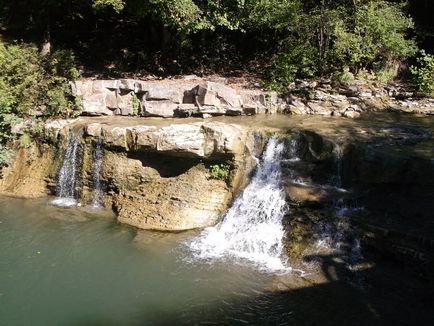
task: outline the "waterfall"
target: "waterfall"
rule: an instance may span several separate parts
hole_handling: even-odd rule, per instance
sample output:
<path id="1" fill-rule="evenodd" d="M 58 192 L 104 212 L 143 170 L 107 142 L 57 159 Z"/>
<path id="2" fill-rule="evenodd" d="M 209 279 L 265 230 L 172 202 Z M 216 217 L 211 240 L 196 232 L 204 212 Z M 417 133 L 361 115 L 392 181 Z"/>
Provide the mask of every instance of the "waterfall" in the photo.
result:
<path id="1" fill-rule="evenodd" d="M 267 270 L 283 270 L 289 268 L 285 266 L 282 240 L 284 233 L 282 219 L 286 211 L 285 194 L 280 184 L 281 170 L 280 164 L 285 145 L 274 138 L 269 140 L 262 158 L 258 165 L 257 170 L 250 183 L 236 200 L 233 205 L 224 216 L 222 222 L 217 226 L 205 229 L 199 237 L 188 244 L 198 258 L 209 260 L 228 257 L 250 261 Z"/>
<path id="2" fill-rule="evenodd" d="M 58 176 L 56 191 L 56 196 L 57 198 L 52 201 L 52 204 L 63 207 L 71 207 L 77 204 L 76 198 L 77 196 L 76 192 L 77 174 L 77 165 L 79 164 L 80 158 L 79 158 L 81 146 L 80 145 L 80 140 L 79 136 L 71 132 L 67 147 L 64 154 L 61 167 Z"/>
<path id="3" fill-rule="evenodd" d="M 340 145 L 336 143 L 334 149 L 335 158 L 336 170 L 336 174 L 333 181 L 334 186 L 339 189 L 342 189 L 342 160 L 343 160 L 341 147 Z"/>
<path id="4" fill-rule="evenodd" d="M 101 138 L 98 138 L 96 142 L 94 143 L 92 157 L 93 157 L 92 174 L 91 174 L 93 186 L 93 197 L 91 205 L 94 208 L 99 208 L 103 207 L 103 185 L 101 180 L 101 176 L 103 160 L 104 155 L 103 148 L 103 142 Z"/>

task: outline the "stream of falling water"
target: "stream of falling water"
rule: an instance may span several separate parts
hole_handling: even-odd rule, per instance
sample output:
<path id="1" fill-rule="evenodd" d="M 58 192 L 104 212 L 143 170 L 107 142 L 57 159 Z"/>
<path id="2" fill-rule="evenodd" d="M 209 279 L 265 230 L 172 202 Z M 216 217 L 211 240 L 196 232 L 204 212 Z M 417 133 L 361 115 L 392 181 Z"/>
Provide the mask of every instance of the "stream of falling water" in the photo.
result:
<path id="1" fill-rule="evenodd" d="M 61 167 L 58 176 L 56 191 L 56 196 L 57 198 L 52 201 L 53 205 L 64 207 L 71 207 L 77 205 L 76 196 L 77 170 L 77 166 L 79 162 L 79 157 L 81 148 L 80 144 L 80 140 L 79 136 L 71 132 L 67 147 L 64 154 Z"/>
<path id="2" fill-rule="evenodd" d="M 285 194 L 280 184 L 281 172 L 280 165 L 284 148 L 284 144 L 273 138 L 269 140 L 262 158 L 259 163 L 257 170 L 250 183 L 236 200 L 233 205 L 224 216 L 222 222 L 216 226 L 205 229 L 201 235 L 188 244 L 194 253 L 196 258 L 211 260 L 228 257 L 252 262 L 262 269 L 271 271 L 288 270 L 284 256 L 282 240 L 284 233 L 282 219 L 286 211 Z"/>

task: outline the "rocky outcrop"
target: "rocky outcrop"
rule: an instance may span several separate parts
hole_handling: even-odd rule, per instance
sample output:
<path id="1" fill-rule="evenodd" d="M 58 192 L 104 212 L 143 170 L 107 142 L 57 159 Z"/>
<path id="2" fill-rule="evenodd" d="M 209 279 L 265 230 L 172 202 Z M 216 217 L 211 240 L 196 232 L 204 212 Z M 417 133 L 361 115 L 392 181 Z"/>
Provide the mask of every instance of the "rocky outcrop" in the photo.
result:
<path id="1" fill-rule="evenodd" d="M 208 115 L 235 115 L 264 113 L 277 103 L 277 94 L 272 92 L 265 92 L 258 90 L 239 90 L 217 82 L 202 80 L 196 82 L 188 80 L 143 81 L 132 79 L 121 79 L 117 80 L 79 80 L 71 83 L 73 94 L 81 100 L 83 115 L 97 116 L 104 115 L 117 115 L 130 116 L 134 115 L 164 117 L 182 117 L 194 115 L 199 116 Z"/>
<path id="2" fill-rule="evenodd" d="M 227 184 L 222 180 L 212 179 L 205 165 L 172 158 L 170 161 L 161 156 L 151 157 L 144 155 L 120 155 L 108 152 L 106 158 L 104 166 L 104 177 L 108 182 L 109 187 L 113 192 L 113 205 L 119 221 L 143 229 L 172 230 L 183 230 L 208 226 L 216 224 L 231 198 L 232 194 Z"/>
<path id="3" fill-rule="evenodd" d="M 50 192 L 49 187 L 52 181 L 55 177 L 58 171 L 59 165 L 54 148 L 46 147 L 35 144 L 27 148 L 18 148 L 16 154 L 13 164 L 2 168 L 0 182 L 0 193 L 10 196 L 29 198 L 35 198 L 47 196 Z"/>
<path id="4" fill-rule="evenodd" d="M 413 93 L 403 88 L 389 85 L 383 87 L 364 82 L 356 81 L 348 85 L 344 85 L 332 86 L 332 82 L 328 80 L 309 82 L 299 80 L 289 85 L 284 101 L 286 104 L 283 110 L 284 113 L 300 115 L 301 114 L 310 115 L 339 116 L 349 118 L 355 118 L 359 117 L 361 113 L 365 112 L 387 110 L 401 112 L 421 114 L 434 115 L 434 99 L 417 99 Z"/>
<path id="5" fill-rule="evenodd" d="M 47 121 L 44 129 L 45 143 L 26 149 L 20 149 L 13 165 L 3 168 L 3 175 L 0 181 L 0 191 L 4 194 L 27 197 L 37 197 L 55 193 L 58 172 L 62 161 L 62 157 L 71 137 L 80 137 L 80 149 L 76 151 L 80 157 L 77 161 L 77 180 L 75 188 L 78 202 L 83 205 L 91 203 L 94 189 L 92 182 L 93 149 L 96 143 L 102 143 L 104 150 L 103 166 L 100 181 L 105 191 L 104 202 L 117 213 L 119 221 L 142 229 L 175 230 L 183 230 L 214 225 L 228 206 L 234 196 L 244 184 L 254 163 L 251 153 L 253 139 L 248 128 L 233 124 L 225 124 L 220 122 L 204 121 L 189 123 L 164 123 L 155 119 L 131 120 L 124 118 L 113 120 L 106 118 L 90 118 L 83 117 L 76 119 Z M 212 166 L 223 164 L 229 173 L 228 178 L 221 179 L 211 173 Z M 26 132 L 20 128 L 20 132 Z"/>
<path id="6" fill-rule="evenodd" d="M 184 79 L 172 79 L 145 81 L 133 79 L 105 80 L 80 80 L 71 83 L 74 95 L 81 99 L 83 115 L 97 116 L 103 115 L 145 116 L 170 118 L 194 116 L 205 117 L 223 115 L 251 115 L 267 113 L 281 113 L 301 115 L 311 115 L 336 116 L 350 118 L 358 118 L 362 112 L 385 110 L 434 115 L 434 99 L 417 99 L 414 93 L 403 87 L 390 85 L 385 86 L 359 81 L 355 81 L 347 85 L 335 85 L 329 80 L 324 80 L 309 82 L 298 80 L 288 86 L 286 93 L 280 98 L 276 92 L 267 92 L 257 88 L 239 88 L 219 82 L 203 79 Z"/>

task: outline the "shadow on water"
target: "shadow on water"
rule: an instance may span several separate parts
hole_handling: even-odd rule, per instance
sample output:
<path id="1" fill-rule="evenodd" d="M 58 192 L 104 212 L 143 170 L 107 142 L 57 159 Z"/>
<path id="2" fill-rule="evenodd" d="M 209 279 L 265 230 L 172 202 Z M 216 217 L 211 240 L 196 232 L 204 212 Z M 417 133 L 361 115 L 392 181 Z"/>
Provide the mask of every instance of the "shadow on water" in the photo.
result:
<path id="1" fill-rule="evenodd" d="M 313 254 L 303 257 L 305 264 L 314 262 L 318 265 L 317 274 L 301 277 L 296 273 L 275 276 L 268 289 L 257 290 L 250 283 L 251 291 L 244 292 L 233 286 L 241 276 L 227 273 L 230 268 L 217 269 L 208 275 L 201 274 L 194 268 L 186 269 L 180 277 L 173 274 L 184 268 L 171 256 L 160 257 L 162 251 L 177 246 L 162 234 L 150 236 L 144 232 L 132 241 L 134 231 L 118 225 L 112 220 L 103 223 L 91 216 L 83 218 L 83 212 L 63 214 L 60 209 L 50 208 L 38 213 L 32 205 L 17 218 L 5 220 L 3 227 L 20 219 L 25 221 L 27 214 L 54 216 L 56 224 L 45 218 L 33 218 L 27 227 L 17 226 L 17 235 L 11 233 L 11 261 L 15 261 L 18 239 L 25 253 L 43 248 L 42 255 L 34 254 L 39 259 L 46 257 L 48 269 L 39 274 L 35 272 L 41 264 L 29 265 L 30 258 L 18 264 L 15 273 L 21 273 L 27 265 L 38 279 L 29 281 L 27 286 L 21 281 L 13 284 L 12 296 L 19 288 L 24 295 L 12 303 L 20 309 L 26 303 L 43 308 L 42 314 L 56 313 L 56 309 L 75 312 L 74 307 L 79 313 L 74 315 L 74 321 L 63 320 L 63 325 L 299 325 L 434 325 L 433 301 L 434 297 L 433 271 L 421 273 L 418 263 L 403 263 L 388 254 L 383 255 L 376 251 L 364 252 L 364 260 L 370 262 L 355 271 L 348 268 L 348 257 L 341 253 Z M 339 133 L 359 139 L 370 139 L 372 146 L 382 140 L 392 140 L 392 145 L 406 146 L 405 132 L 397 138 L 388 137 L 388 127 L 397 135 L 397 121 L 363 120 L 356 122 L 364 128 L 355 128 L 352 122 L 345 126 L 330 124 L 330 135 L 339 129 Z M 167 168 L 156 158 L 134 157 L 142 161 L 143 166 L 157 167 L 161 176 L 174 176 L 185 172 L 191 167 L 181 163 L 175 171 L 169 164 Z M 29 301 L 35 294 L 27 289 L 35 284 L 43 284 L 37 289 L 47 297 L 61 298 L 73 307 L 66 307 L 64 303 L 54 307 L 43 307 L 36 301 Z M 410 138 L 408 145 L 409 156 L 420 155 L 424 168 L 409 175 L 419 175 L 424 178 L 431 167 L 427 162 L 433 150 L 427 147 L 425 153 L 418 152 L 419 147 L 412 147 L 414 138 Z M 210 293 L 211 297 L 197 295 L 213 277 L 219 284 L 226 291 L 232 290 L 236 295 L 225 296 L 220 293 Z M 62 263 L 54 289 L 52 279 L 46 271 L 52 270 L 51 262 L 55 259 Z M 434 128 L 430 121 L 411 134 L 423 135 L 427 128 Z M 406 215 L 407 221 L 399 220 L 400 224 L 406 228 L 415 224 L 415 220 Z M 9 214 L 18 212 L 18 205 L 25 203 L 21 201 L 5 212 Z M 396 186 L 390 184 L 391 188 L 382 188 L 377 193 L 387 193 Z M 429 208 L 432 202 L 427 199 L 424 212 L 432 212 Z M 8 272 L 10 263 L 0 262 L 0 266 Z M 47 225 L 40 233 L 36 233 L 39 224 Z M 158 246 L 158 236 L 168 242 Z M 420 143 L 432 142 L 432 134 L 430 139 L 421 139 Z M 407 191 L 412 179 L 402 185 Z M 381 171 L 393 168 L 393 161 Z M 382 129 L 371 131 L 367 128 L 375 128 L 380 124 Z M 376 219 L 384 225 L 388 223 L 386 219 Z M 94 224 L 85 225 L 81 219 L 90 221 Z M 27 248 L 28 243 L 37 243 L 35 247 Z M 25 229 L 30 233 L 26 239 L 23 235 Z M 68 261 L 62 261 L 69 249 Z M 370 165 L 378 167 L 377 161 L 373 160 Z M 185 289 L 176 289 L 181 282 Z M 421 221 L 432 224 L 432 220 L 425 219 Z M 376 198 L 379 204 L 385 206 L 384 202 Z M 228 274 L 225 279 L 218 274 Z M 71 220 L 78 223 L 62 223 Z M 353 282 L 360 277 L 362 282 Z M 116 309 L 121 310 L 116 318 Z M 397 176 L 402 170 L 396 169 Z M 261 282 L 253 277 L 253 282 Z M 0 291 L 4 284 L 0 281 Z M 28 273 L 21 278 L 26 280 Z M 404 164 L 405 169 L 412 168 Z M 68 290 L 60 289 L 62 285 Z M 241 275 L 246 278 L 252 275 Z M 303 127 L 309 127 L 307 122 Z"/>
<path id="2" fill-rule="evenodd" d="M 413 268 L 396 266 L 396 262 L 383 260 L 373 256 L 369 258 L 379 261 L 363 271 L 364 282 L 363 286 L 355 285 L 347 281 L 353 276 L 344 261 L 345 257 L 335 254 L 329 255 L 314 255 L 305 257 L 306 262 L 315 261 L 321 264 L 320 281 L 316 282 L 292 273 L 284 276 L 276 276 L 273 288 L 250 297 L 239 297 L 235 299 L 217 300 L 212 304 L 207 303 L 194 305 L 178 311 L 172 307 L 166 308 L 154 305 L 151 312 L 127 324 L 136 325 L 303 325 L 432 325 L 434 321 L 432 309 L 433 295 L 433 284 L 418 278 Z M 85 320 L 79 325 L 115 325 L 116 323 L 104 318 L 100 320 Z M 186 296 L 185 301 L 190 301 Z"/>

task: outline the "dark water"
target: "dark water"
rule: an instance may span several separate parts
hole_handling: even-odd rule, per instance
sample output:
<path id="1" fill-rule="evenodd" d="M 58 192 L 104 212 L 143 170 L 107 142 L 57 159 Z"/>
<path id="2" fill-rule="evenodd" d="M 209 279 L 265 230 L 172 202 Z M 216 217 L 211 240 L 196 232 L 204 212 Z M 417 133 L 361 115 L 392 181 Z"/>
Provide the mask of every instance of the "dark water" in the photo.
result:
<path id="1" fill-rule="evenodd" d="M 215 262 L 211 264 L 195 262 L 185 242 L 197 236 L 197 232 L 170 234 L 136 231 L 128 227 L 116 224 L 111 212 L 56 208 L 41 200 L 0 199 L 0 325 L 323 325 L 430 325 L 433 320 L 432 307 L 432 293 L 428 284 L 404 268 L 388 263 L 371 263 L 371 268 L 367 270 L 363 289 L 346 283 L 339 257 L 320 257 L 323 262 L 322 273 L 328 277 L 324 283 L 303 283 L 295 273 L 279 276 L 257 272 L 253 267 Z M 279 292 L 269 290 L 279 285 L 284 283 L 285 289 Z"/>
<path id="2" fill-rule="evenodd" d="M 361 287 L 351 284 L 341 257 L 334 254 L 315 257 L 322 264 L 318 270 L 320 281 L 302 281 L 299 275 L 290 274 L 283 277 L 257 271 L 253 266 L 242 266 L 224 261 L 209 263 L 196 259 L 185 243 L 198 236 L 198 231 L 173 234 L 142 232 L 117 224 L 111 212 L 102 210 L 57 208 L 48 204 L 48 200 L 23 200 L 0 197 L 0 325 L 297 325 L 434 325 L 433 301 L 434 297 L 432 278 L 421 274 L 412 262 L 402 263 L 384 255 L 366 253 Z M 272 116 L 261 119 L 243 117 L 245 122 L 280 129 L 295 127 L 316 130 L 336 140 L 351 138 L 366 142 L 375 149 L 380 143 L 382 151 L 407 152 L 406 157 L 434 158 L 434 122 L 433 118 L 374 114 L 358 120 L 311 118 L 292 118 Z M 235 123 L 241 120 L 224 118 Z"/>
<path id="3" fill-rule="evenodd" d="M 272 276 L 256 272 L 253 268 L 231 265 L 188 262 L 191 257 L 183 242 L 197 233 L 170 234 L 146 232 L 137 234 L 133 229 L 116 224 L 111 213 L 55 208 L 42 201 L 0 198 L 0 325 L 94 325 L 165 324 L 175 320 L 186 324 L 202 318 L 198 314 L 211 315 L 206 312 L 217 311 L 231 302 L 244 300 L 260 295 Z"/>

